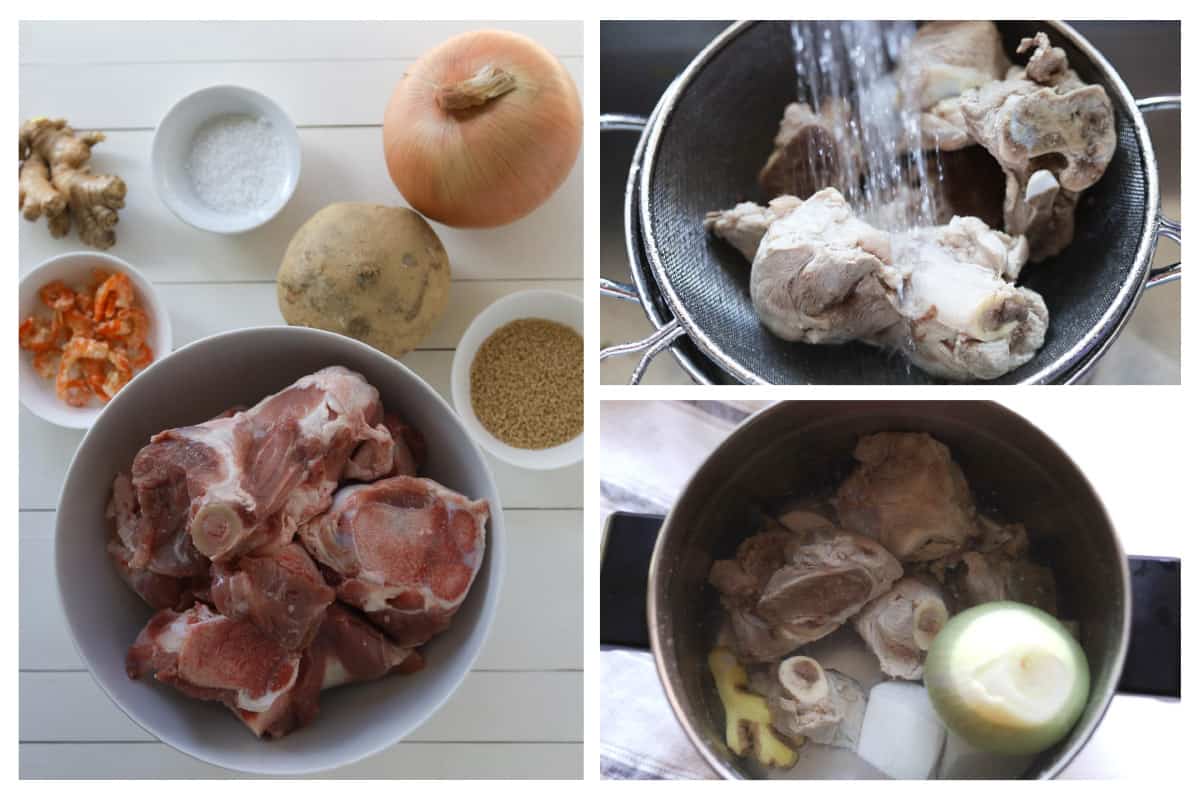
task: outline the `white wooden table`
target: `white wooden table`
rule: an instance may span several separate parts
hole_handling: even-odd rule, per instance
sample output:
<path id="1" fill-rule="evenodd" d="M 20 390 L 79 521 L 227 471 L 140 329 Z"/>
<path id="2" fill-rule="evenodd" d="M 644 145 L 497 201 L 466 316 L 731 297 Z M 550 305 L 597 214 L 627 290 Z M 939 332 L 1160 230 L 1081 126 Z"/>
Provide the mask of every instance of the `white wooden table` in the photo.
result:
<path id="1" fill-rule="evenodd" d="M 1141 396 L 1158 413 L 1125 417 L 1121 422 L 1127 432 L 1097 436 L 1098 413 L 1081 413 L 1077 391 L 1042 391 L 1004 398 L 1004 404 L 1044 430 L 1073 458 L 1101 496 L 1128 554 L 1181 557 L 1184 545 L 1179 533 L 1186 474 L 1182 455 L 1176 462 L 1168 452 L 1186 412 L 1182 393 L 1175 390 L 1144 390 Z M 696 469 L 737 423 L 767 402 L 640 402 L 601 402 L 598 473 L 601 484 L 599 512 L 604 519 L 615 510 L 664 515 Z M 1182 702 L 1118 694 L 1089 743 L 1063 773 L 1064 778 L 1135 778 L 1182 782 L 1190 777 L 1190 726 L 1185 723 Z M 644 754 L 645 741 L 621 725 L 619 710 L 605 708 L 602 714 L 601 741 Z M 690 754 L 683 731 L 667 729 L 685 743 L 676 748 L 660 739 L 661 751 Z M 693 774 L 712 774 L 698 758 L 685 764 Z M 600 666 L 601 706 L 605 695 L 605 662 L 603 653 Z M 659 692 L 657 681 L 635 679 Z M 661 706 L 662 715 L 672 714 L 664 696 Z M 647 659 L 644 670 L 653 673 L 653 664 Z"/>
<path id="2" fill-rule="evenodd" d="M 223 330 L 280 323 L 273 278 L 291 233 L 315 211 L 336 200 L 404 204 L 388 178 L 382 154 L 380 121 L 392 87 L 416 57 L 449 36 L 483 23 L 353 23 L 27 23 L 20 25 L 20 115 L 66 117 L 75 128 L 104 130 L 109 139 L 95 149 L 94 167 L 123 176 L 129 190 L 112 253 L 137 266 L 160 288 L 172 318 L 176 347 Z M 492 460 L 510 533 L 509 567 L 497 622 L 475 669 L 445 708 L 404 742 L 375 757 L 332 773 L 338 777 L 571 777 L 582 775 L 582 468 L 535 474 Z M 83 434 L 46 423 L 20 410 L 20 773 L 22 777 L 221 777 L 235 774 L 197 762 L 158 742 L 126 718 L 94 684 L 75 651 L 58 606 L 51 557 L 55 509 L 65 470 Z M 261 91 L 281 104 L 300 128 L 304 168 L 294 198 L 276 219 L 252 233 L 228 238 L 198 231 L 175 219 L 152 189 L 149 157 L 155 124 L 176 100 L 199 88 L 226 82 Z M 449 309 L 429 338 L 403 360 L 449 399 L 449 369 L 455 344 L 472 318 L 495 298 L 520 289 L 551 287 L 579 295 L 582 288 L 583 209 L 581 164 L 547 204 L 525 220 L 498 230 L 461 232 L 434 225 L 451 258 L 454 280 Z M 582 89 L 583 29 L 578 23 L 501 24 L 537 39 L 564 62 Z M 81 248 L 75 237 L 54 241 L 44 226 L 20 222 L 21 274 L 51 255 Z"/>

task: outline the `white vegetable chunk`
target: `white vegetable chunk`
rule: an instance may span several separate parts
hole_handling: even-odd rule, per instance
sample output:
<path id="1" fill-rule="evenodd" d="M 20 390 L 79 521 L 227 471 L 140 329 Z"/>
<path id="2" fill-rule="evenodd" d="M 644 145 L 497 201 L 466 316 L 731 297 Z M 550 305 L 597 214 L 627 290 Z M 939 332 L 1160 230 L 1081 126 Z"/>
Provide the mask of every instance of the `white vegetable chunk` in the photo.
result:
<path id="1" fill-rule="evenodd" d="M 946 739 L 946 731 L 921 684 L 899 681 L 886 681 L 873 687 L 869 695 L 857 750 L 860 757 L 890 777 L 897 779 L 927 779 L 933 774 Z"/>

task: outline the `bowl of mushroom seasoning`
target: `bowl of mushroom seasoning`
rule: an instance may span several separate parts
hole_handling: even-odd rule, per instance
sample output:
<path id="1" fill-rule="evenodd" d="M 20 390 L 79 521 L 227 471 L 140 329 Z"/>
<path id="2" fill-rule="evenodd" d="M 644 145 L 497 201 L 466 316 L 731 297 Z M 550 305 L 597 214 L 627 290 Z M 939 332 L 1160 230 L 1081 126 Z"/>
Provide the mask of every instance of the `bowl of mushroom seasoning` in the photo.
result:
<path id="1" fill-rule="evenodd" d="M 451 388 L 454 403 L 468 430 L 480 445 L 501 460 L 526 469 L 552 469 L 571 465 L 582 459 L 583 405 L 583 380 L 582 301 L 577 297 L 557 291 L 532 290 L 511 294 L 493 303 L 477 316 L 464 333 L 453 359 Z"/>

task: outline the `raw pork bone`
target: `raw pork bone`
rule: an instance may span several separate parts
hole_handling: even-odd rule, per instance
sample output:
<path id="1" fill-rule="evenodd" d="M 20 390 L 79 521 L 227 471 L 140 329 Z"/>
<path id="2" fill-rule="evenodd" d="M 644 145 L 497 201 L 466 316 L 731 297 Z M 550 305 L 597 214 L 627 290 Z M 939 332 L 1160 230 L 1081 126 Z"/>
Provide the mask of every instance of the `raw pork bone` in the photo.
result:
<path id="1" fill-rule="evenodd" d="M 337 492 L 330 509 L 300 527 L 299 537 L 315 560 L 327 567 L 341 601 L 362 610 L 400 646 L 419 646 L 446 629 L 463 601 L 482 563 L 489 509 L 486 500 L 473 501 L 423 477 L 397 476 L 366 485 L 348 486 Z"/>
<path id="2" fill-rule="evenodd" d="M 893 263 L 881 270 L 880 277 L 889 290 L 888 297 L 906 322 L 874 338 L 874 344 L 901 350 L 915 365 L 933 376 L 959 381 L 996 379 L 1031 360 L 1044 343 L 1049 317 L 1044 300 L 1037 292 L 1013 284 L 1029 252 L 1024 237 L 1013 237 L 987 228 L 979 219 L 954 217 L 948 225 L 899 233 L 893 237 Z"/>
<path id="3" fill-rule="evenodd" d="M 962 471 L 953 460 L 947 447 L 927 434 L 884 432 L 860 437 L 852 455 L 859 462 L 851 475 L 839 487 L 833 501 L 843 528 L 859 532 L 879 542 L 898 559 L 905 562 L 930 561 L 958 551 L 978 531 L 973 497 Z"/>
<path id="4" fill-rule="evenodd" d="M 866 708 L 866 696 L 862 688 L 854 679 L 834 670 L 825 670 L 816 660 L 806 656 L 794 656 L 760 670 L 755 670 L 750 676 L 750 689 L 766 698 L 773 728 L 799 746 L 808 738 L 815 743 L 855 750 Z"/>
<path id="5" fill-rule="evenodd" d="M 1020 523 L 1001 524 L 983 515 L 978 515 L 979 531 L 962 549 L 928 565 L 929 573 L 946 587 L 949 599 L 957 612 L 985 602 L 1008 600 L 1025 603 L 1040 608 L 1053 616 L 1057 616 L 1056 586 L 1052 570 L 1030 561 L 1028 533 Z"/>
<path id="6" fill-rule="evenodd" d="M 774 149 L 759 175 L 759 182 L 766 196 L 794 195 L 800 198 L 807 198 L 823 188 L 832 187 L 845 191 L 851 183 L 857 183 L 861 175 L 861 156 L 859 140 L 844 136 L 850 129 L 851 109 L 845 99 L 826 99 L 818 115 L 808 103 L 794 102 L 786 106 L 774 144 Z"/>
<path id="7" fill-rule="evenodd" d="M 335 601 L 336 593 L 325 582 L 319 570 L 302 546 L 293 542 L 276 552 L 263 556 L 245 555 L 232 564 L 220 563 L 214 565 L 211 592 L 212 603 L 220 613 L 232 619 L 249 621 L 263 633 L 289 651 L 301 650 L 311 643 L 322 623 L 328 606 Z"/>
<path id="8" fill-rule="evenodd" d="M 991 21 L 935 21 L 922 24 L 900 57 L 897 73 L 897 84 L 906 97 L 920 109 L 927 110 L 943 99 L 959 96 L 965 91 L 1004 77 L 1010 65 L 998 29 Z"/>
<path id="9" fill-rule="evenodd" d="M 372 442 L 390 456 L 392 440 L 382 421 L 378 392 L 358 374 L 341 367 L 330 367 L 303 378 L 246 411 L 198 425 L 163 431 L 138 453 L 133 465 L 133 483 L 140 507 L 141 521 L 136 535 L 134 567 L 141 566 L 160 543 L 177 539 L 185 530 L 196 550 L 215 561 L 229 560 L 247 552 L 275 550 L 290 542 L 298 525 L 328 507 L 331 496 L 353 452 L 365 442 Z M 367 480 L 369 468 L 391 470 L 390 458 L 377 458 L 354 467 L 357 477 Z"/>
<path id="10" fill-rule="evenodd" d="M 882 672 L 888 676 L 910 680 L 921 680 L 925 653 L 931 645 L 934 638 L 948 620 L 949 613 L 939 586 L 908 575 L 898 581 L 884 594 L 867 604 L 853 620 L 856 630 L 879 660 Z"/>
<path id="11" fill-rule="evenodd" d="M 384 412 L 382 423 L 391 436 L 389 443 L 374 439 L 364 442 L 352 455 L 343 474 L 345 479 L 368 482 L 378 478 L 400 475 L 418 475 L 427 458 L 427 446 L 423 436 L 417 429 L 407 424 L 398 416 L 389 412 Z"/>
<path id="12" fill-rule="evenodd" d="M 297 681 L 300 669 L 301 654 L 288 651 L 264 635 L 252 623 L 235 621 L 213 612 L 200 602 L 182 614 L 168 609 L 155 614 L 140 633 L 127 655 L 126 670 L 130 678 L 137 679 L 149 674 L 193 698 L 222 702 L 258 736 L 272 735 L 272 728 L 286 713 L 289 693 Z"/>
<path id="13" fill-rule="evenodd" d="M 722 604 L 729 614 L 735 647 L 744 661 L 759 662 L 775 660 L 830 633 L 885 590 L 903 573 L 896 559 L 874 540 L 845 531 L 815 528 L 803 534 L 777 528 L 751 536 L 740 544 L 734 559 L 714 561 L 708 581 L 720 593 Z"/>
<path id="14" fill-rule="evenodd" d="M 209 562 L 191 547 L 190 541 L 186 536 L 166 538 L 151 556 L 148 565 L 134 566 L 137 527 L 139 523 L 138 504 L 129 475 L 120 472 L 114 480 L 112 493 L 106 508 L 106 517 L 111 525 L 106 550 L 116 570 L 124 582 L 152 608 L 183 610 L 191 606 L 197 595 L 206 592 L 209 582 Z M 153 566 L 169 570 L 170 574 L 154 571 Z"/>
<path id="15" fill-rule="evenodd" d="M 126 670 L 133 680 L 150 674 L 192 698 L 221 702 L 259 737 L 278 738 L 312 721 L 319 709 L 318 696 L 322 689 L 358 681 L 375 679 L 391 671 L 410 672 L 421 668 L 423 662 L 416 652 L 395 646 L 369 624 L 336 603 L 329 610 L 313 644 L 302 653 L 289 652 L 248 622 L 229 619 L 198 603 L 186 612 L 160 611 L 147 623 L 127 655 Z"/>
<path id="16" fill-rule="evenodd" d="M 757 249 L 750 276 L 750 296 L 759 319 L 777 336 L 788 341 L 835 344 L 874 336 L 900 321 L 879 278 L 882 265 L 891 259 L 889 236 L 856 218 L 841 194 L 834 189 L 823 189 L 770 224 Z"/>

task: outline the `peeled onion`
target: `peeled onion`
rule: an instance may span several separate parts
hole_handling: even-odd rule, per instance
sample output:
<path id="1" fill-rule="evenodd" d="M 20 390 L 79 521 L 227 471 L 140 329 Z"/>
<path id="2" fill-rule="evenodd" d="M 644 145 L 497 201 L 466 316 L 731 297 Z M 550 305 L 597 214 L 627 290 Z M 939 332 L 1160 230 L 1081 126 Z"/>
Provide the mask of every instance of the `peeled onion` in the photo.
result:
<path id="1" fill-rule="evenodd" d="M 933 642 L 926 659 L 924 678 L 930 699 L 946 726 L 974 746 L 990 752 L 1014 755 L 1037 753 L 1065 738 L 1080 716 L 1089 695 L 1090 680 L 1087 660 L 1080 645 L 1057 619 L 1034 607 L 1014 602 L 993 602 L 980 605 L 952 617 Z"/>
<path id="2" fill-rule="evenodd" d="M 412 207 L 427 217 L 455 227 L 492 227 L 516 221 L 543 204 L 566 178 L 575 161 L 582 140 L 582 110 L 575 84 L 563 65 L 541 46 L 524 36 L 504 31 L 480 31 L 455 36 L 423 56 L 406 74 L 395 89 L 385 113 L 383 133 L 385 155 L 390 177 Z"/>

